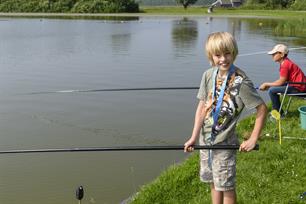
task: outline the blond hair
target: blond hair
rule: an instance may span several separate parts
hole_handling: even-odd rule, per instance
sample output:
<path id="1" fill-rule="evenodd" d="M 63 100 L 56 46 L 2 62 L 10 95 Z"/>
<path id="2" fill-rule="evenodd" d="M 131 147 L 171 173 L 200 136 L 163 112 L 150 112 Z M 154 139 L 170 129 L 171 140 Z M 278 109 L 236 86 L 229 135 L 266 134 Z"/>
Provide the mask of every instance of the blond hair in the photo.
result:
<path id="1" fill-rule="evenodd" d="M 217 32 L 209 34 L 205 45 L 206 53 L 207 56 L 211 64 L 211 65 L 215 66 L 213 59 L 213 55 L 217 55 L 222 54 L 229 52 L 232 56 L 233 57 L 233 61 L 235 60 L 237 55 L 238 55 L 238 47 L 236 41 L 232 35 L 230 33 L 226 32 Z"/>

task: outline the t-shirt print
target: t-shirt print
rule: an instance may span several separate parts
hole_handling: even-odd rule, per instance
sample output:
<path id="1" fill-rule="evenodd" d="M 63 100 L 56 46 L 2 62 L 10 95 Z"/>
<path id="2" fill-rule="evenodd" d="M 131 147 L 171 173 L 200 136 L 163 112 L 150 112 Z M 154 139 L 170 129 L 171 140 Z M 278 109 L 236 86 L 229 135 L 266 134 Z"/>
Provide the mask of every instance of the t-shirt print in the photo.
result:
<path id="1" fill-rule="evenodd" d="M 227 82 L 223 99 L 218 118 L 216 125 L 213 125 L 212 109 L 214 109 L 216 105 L 218 97 L 220 93 L 223 81 L 224 80 L 216 78 L 216 91 L 215 95 L 214 102 L 204 121 L 201 131 L 200 144 L 216 144 L 222 142 L 231 137 L 231 138 L 236 137 L 235 132 L 235 127 L 243 109 L 245 107 L 252 109 L 256 107 L 262 103 L 264 103 L 254 87 L 253 83 L 246 75 L 242 70 L 236 67 L 234 72 L 229 78 Z M 216 68 L 212 68 L 205 71 L 203 75 L 198 93 L 197 98 L 206 102 L 211 100 L 212 92 L 212 85 L 214 80 L 212 79 L 213 73 Z"/>
<path id="2" fill-rule="evenodd" d="M 236 97 L 239 93 L 239 90 L 242 83 L 243 77 L 237 73 L 233 73 L 229 78 L 229 80 L 227 81 L 225 90 L 223 100 L 216 125 L 212 127 L 212 131 L 213 135 L 216 135 L 226 129 L 235 116 L 236 116 L 241 112 L 242 108 L 241 106 L 240 108 L 237 102 Z M 216 108 L 217 100 L 220 94 L 223 81 L 227 79 L 221 79 L 217 76 L 216 85 L 216 91 L 214 101 L 212 108 Z M 208 94 L 212 96 L 212 91 Z"/>

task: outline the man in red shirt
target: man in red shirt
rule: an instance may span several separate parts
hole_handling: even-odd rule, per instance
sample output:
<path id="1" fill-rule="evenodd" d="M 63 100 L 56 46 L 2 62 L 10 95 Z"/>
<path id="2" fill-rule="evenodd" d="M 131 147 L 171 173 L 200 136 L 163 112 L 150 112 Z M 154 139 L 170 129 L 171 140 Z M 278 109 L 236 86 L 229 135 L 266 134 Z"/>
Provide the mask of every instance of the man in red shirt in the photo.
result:
<path id="1" fill-rule="evenodd" d="M 272 103 L 272 109 L 278 110 L 282 114 L 283 112 L 280 108 L 280 101 L 278 93 L 284 93 L 288 82 L 306 82 L 306 77 L 301 69 L 292 61 L 287 57 L 289 52 L 287 46 L 283 44 L 277 44 L 272 50 L 267 53 L 272 55 L 272 59 L 280 64 L 279 71 L 280 75 L 279 79 L 273 82 L 266 82 L 262 84 L 259 88 L 261 90 L 265 90 L 270 89 L 268 90 Z M 289 84 L 287 92 L 288 93 L 306 92 L 306 84 Z"/>

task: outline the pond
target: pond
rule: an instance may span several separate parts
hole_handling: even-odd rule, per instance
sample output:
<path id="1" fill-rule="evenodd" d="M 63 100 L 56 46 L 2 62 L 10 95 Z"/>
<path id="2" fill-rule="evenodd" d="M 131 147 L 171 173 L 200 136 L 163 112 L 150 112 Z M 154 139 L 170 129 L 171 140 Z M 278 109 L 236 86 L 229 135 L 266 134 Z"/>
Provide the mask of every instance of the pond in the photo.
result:
<path id="1" fill-rule="evenodd" d="M 264 81 L 277 79 L 278 67 L 265 52 L 269 50 L 277 43 L 287 43 L 291 49 L 289 56 L 306 72 L 306 49 L 300 48 L 306 45 L 305 25 L 303 21 L 292 21 L 265 19 L 210 17 L 134 17 L 115 19 L 57 19 L 35 18 L 0 18 L 0 123 L 1 135 L 0 150 L 22 149 L 58 148 L 146 145 L 182 145 L 191 134 L 195 109 L 197 104 L 197 90 L 156 91 L 47 93 L 43 94 L 32 94 L 39 92 L 112 88 L 199 86 L 202 74 L 209 66 L 203 47 L 204 41 L 209 33 L 217 31 L 230 31 L 238 41 L 240 55 L 235 64 L 243 68 L 256 86 Z M 95 152 L 0 155 L 0 203 L 21 204 L 58 204 L 77 203 L 74 190 L 82 184 L 86 192 L 82 203 L 119 203 L 138 191 L 140 186 L 151 181 L 170 165 L 184 160 L 189 155 L 179 151 L 147 151 L 143 152 Z M 267 100 L 267 93 L 259 93 Z"/>

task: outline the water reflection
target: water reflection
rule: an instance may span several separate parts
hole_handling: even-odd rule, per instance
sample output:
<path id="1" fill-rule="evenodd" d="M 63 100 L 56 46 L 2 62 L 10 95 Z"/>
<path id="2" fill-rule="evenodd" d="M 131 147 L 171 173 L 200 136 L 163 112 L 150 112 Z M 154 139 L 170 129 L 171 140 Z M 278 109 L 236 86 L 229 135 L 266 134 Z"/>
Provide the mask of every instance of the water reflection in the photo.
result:
<path id="1" fill-rule="evenodd" d="M 278 20 L 272 19 L 251 19 L 247 21 L 246 21 L 249 30 L 255 33 L 267 35 L 276 39 L 277 40 L 281 40 L 292 43 L 293 44 L 298 46 L 305 45 L 306 43 L 306 24 L 305 19 L 285 19 L 287 20 L 279 19 Z"/>
<path id="2" fill-rule="evenodd" d="M 178 57 L 186 55 L 194 53 L 193 52 L 193 50 L 197 42 L 198 34 L 198 22 L 194 20 L 190 20 L 187 18 L 182 18 L 184 19 L 177 20 L 173 20 L 172 27 L 172 41 L 175 52 L 175 55 Z"/>
<path id="3" fill-rule="evenodd" d="M 118 54 L 127 55 L 129 50 L 130 41 L 131 39 L 131 34 L 129 33 L 125 33 L 127 34 L 113 34 L 111 37 L 112 45 L 112 49 L 113 53 Z"/>
<path id="4" fill-rule="evenodd" d="M 228 32 L 229 32 L 234 36 L 236 40 L 239 40 L 240 39 L 240 35 L 242 30 L 242 20 L 238 18 L 233 18 L 235 19 L 228 19 L 228 29 L 227 27 Z"/>

